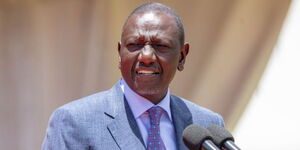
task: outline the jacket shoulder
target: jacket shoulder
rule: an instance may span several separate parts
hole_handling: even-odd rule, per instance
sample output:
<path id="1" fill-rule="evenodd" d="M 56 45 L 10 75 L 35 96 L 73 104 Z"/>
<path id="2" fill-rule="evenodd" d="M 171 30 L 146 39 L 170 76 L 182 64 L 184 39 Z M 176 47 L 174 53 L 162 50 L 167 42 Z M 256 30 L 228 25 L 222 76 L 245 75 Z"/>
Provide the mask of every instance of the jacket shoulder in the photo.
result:
<path id="1" fill-rule="evenodd" d="M 107 103 L 106 101 L 106 97 L 110 94 L 109 93 L 108 91 L 103 91 L 75 100 L 61 106 L 54 111 L 54 112 L 62 110 L 65 110 L 71 113 L 83 113 L 89 111 L 94 111 L 95 108 L 99 108 L 97 110 Z"/>
<path id="2" fill-rule="evenodd" d="M 70 147 L 74 146 L 80 149 L 88 149 L 88 147 L 91 143 L 91 136 L 95 136 L 94 132 L 100 132 L 104 135 L 109 135 L 107 130 L 103 131 L 106 127 L 109 118 L 104 115 L 105 108 L 108 102 L 106 97 L 110 95 L 108 91 L 104 91 L 76 100 L 61 106 L 54 111 L 50 117 L 48 126 L 43 144 L 42 149 L 68 149 L 65 147 Z"/>
<path id="3" fill-rule="evenodd" d="M 210 125 L 213 125 L 224 126 L 224 121 L 221 115 L 209 109 L 198 105 L 190 101 L 180 97 L 174 96 L 172 97 L 174 97 L 178 100 L 182 101 L 187 107 L 189 110 L 191 114 L 193 119 L 193 123 L 196 124 L 206 127 Z"/>

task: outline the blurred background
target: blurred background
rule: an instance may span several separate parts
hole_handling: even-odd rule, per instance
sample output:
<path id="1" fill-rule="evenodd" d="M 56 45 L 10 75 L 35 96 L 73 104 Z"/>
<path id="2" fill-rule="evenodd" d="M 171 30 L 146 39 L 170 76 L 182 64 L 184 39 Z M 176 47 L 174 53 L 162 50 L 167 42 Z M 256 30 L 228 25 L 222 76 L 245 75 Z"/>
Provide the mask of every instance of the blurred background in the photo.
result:
<path id="1" fill-rule="evenodd" d="M 299 0 L 190 0 L 162 0 L 158 1 L 173 7 L 182 18 L 186 33 L 186 39 L 191 45 L 184 72 L 178 72 L 171 85 L 171 93 L 183 97 L 219 113 L 224 117 L 227 129 L 231 131 L 235 137 L 237 144 L 245 150 L 263 150 L 300 149 L 299 140 L 300 128 L 300 91 L 300 73 L 299 69 L 300 59 L 300 48 L 299 44 L 300 34 L 300 4 Z M 121 27 L 126 18 L 132 10 L 147 0 L 0 0 L 0 149 L 11 150 L 40 150 L 49 118 L 54 109 L 73 100 L 110 88 L 121 78 L 118 68 L 118 62 L 117 43 L 120 39 Z"/>

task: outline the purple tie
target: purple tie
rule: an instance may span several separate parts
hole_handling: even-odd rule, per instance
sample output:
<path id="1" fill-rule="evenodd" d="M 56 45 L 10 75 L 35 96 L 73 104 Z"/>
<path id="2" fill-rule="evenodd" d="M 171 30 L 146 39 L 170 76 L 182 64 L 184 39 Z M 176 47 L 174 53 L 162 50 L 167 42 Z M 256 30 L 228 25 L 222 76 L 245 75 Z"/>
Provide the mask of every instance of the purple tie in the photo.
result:
<path id="1" fill-rule="evenodd" d="M 156 107 L 152 107 L 148 110 L 146 111 L 149 113 L 150 123 L 150 127 L 148 130 L 148 131 L 147 150 L 165 150 L 165 147 L 160 135 L 160 129 L 159 125 L 160 123 L 160 119 L 163 113 L 163 109 L 161 107 L 157 106 Z"/>

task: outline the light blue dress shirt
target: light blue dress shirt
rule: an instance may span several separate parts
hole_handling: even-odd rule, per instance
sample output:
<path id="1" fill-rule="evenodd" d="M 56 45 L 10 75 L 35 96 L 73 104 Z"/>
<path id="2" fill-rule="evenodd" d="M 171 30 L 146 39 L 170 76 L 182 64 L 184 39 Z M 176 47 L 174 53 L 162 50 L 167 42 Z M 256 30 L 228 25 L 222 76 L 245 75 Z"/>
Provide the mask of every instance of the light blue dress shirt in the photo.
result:
<path id="1" fill-rule="evenodd" d="M 147 138 L 148 134 L 146 129 L 150 127 L 150 122 L 148 114 L 146 111 L 156 105 L 151 102 L 145 98 L 139 95 L 132 90 L 123 79 L 121 79 L 120 86 L 126 98 L 135 118 L 138 126 L 139 128 L 144 141 L 145 145 L 147 145 Z M 172 121 L 172 117 L 170 107 L 170 94 L 169 89 L 166 95 L 163 99 L 157 106 L 159 106 L 163 108 L 165 112 L 163 114 L 161 118 L 160 125 L 160 129 L 161 137 L 167 150 L 176 150 L 176 141 L 175 130 Z"/>

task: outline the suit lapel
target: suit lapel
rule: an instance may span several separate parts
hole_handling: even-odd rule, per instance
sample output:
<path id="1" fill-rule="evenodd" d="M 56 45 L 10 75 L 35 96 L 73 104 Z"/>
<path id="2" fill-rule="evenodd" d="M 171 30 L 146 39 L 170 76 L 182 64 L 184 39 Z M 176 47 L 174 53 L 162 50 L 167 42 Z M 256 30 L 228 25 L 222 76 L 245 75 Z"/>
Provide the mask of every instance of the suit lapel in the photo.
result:
<path id="1" fill-rule="evenodd" d="M 121 150 L 127 149 L 136 150 L 141 150 L 145 149 L 144 145 L 143 144 L 140 140 L 135 134 L 135 131 L 132 131 L 132 129 L 130 126 L 129 121 L 135 120 L 134 118 L 127 118 L 127 114 L 126 112 L 123 93 L 120 88 L 119 86 L 119 82 L 109 91 L 108 98 L 108 104 L 107 109 L 105 113 L 108 117 L 112 119 L 110 123 L 109 123 L 107 127 L 112 136 L 117 144 Z M 129 115 L 129 117 L 131 117 L 134 115 Z"/>
<path id="2" fill-rule="evenodd" d="M 143 139 L 138 126 L 134 116 L 126 99 L 124 95 L 124 98 L 125 108 L 129 124 L 132 130 L 135 135 L 145 147 L 146 148 L 145 144 L 144 143 Z"/>
<path id="3" fill-rule="evenodd" d="M 125 149 L 136 150 L 144 150 L 145 148 L 142 138 L 137 125 L 128 104 L 124 103 L 124 96 L 122 91 L 119 86 L 119 81 L 108 93 L 107 101 L 107 105 L 105 113 L 111 120 L 107 127 L 111 135 L 121 150 L 127 150 Z M 189 125 L 193 123 L 191 113 L 184 102 L 179 98 L 175 96 L 171 95 L 171 100 L 170 105 L 172 116 L 173 123 L 175 128 L 176 136 L 177 149 L 180 150 L 187 150 L 187 149 L 183 142 L 182 137 L 183 130 Z"/>
<path id="4" fill-rule="evenodd" d="M 173 123 L 175 128 L 176 136 L 177 149 L 180 150 L 187 150 L 187 149 L 183 142 L 182 137 L 183 130 L 189 125 L 193 123 L 192 118 L 191 112 L 189 110 L 186 105 L 182 100 L 175 96 L 171 95 L 171 100 L 170 104 L 172 116 Z"/>

